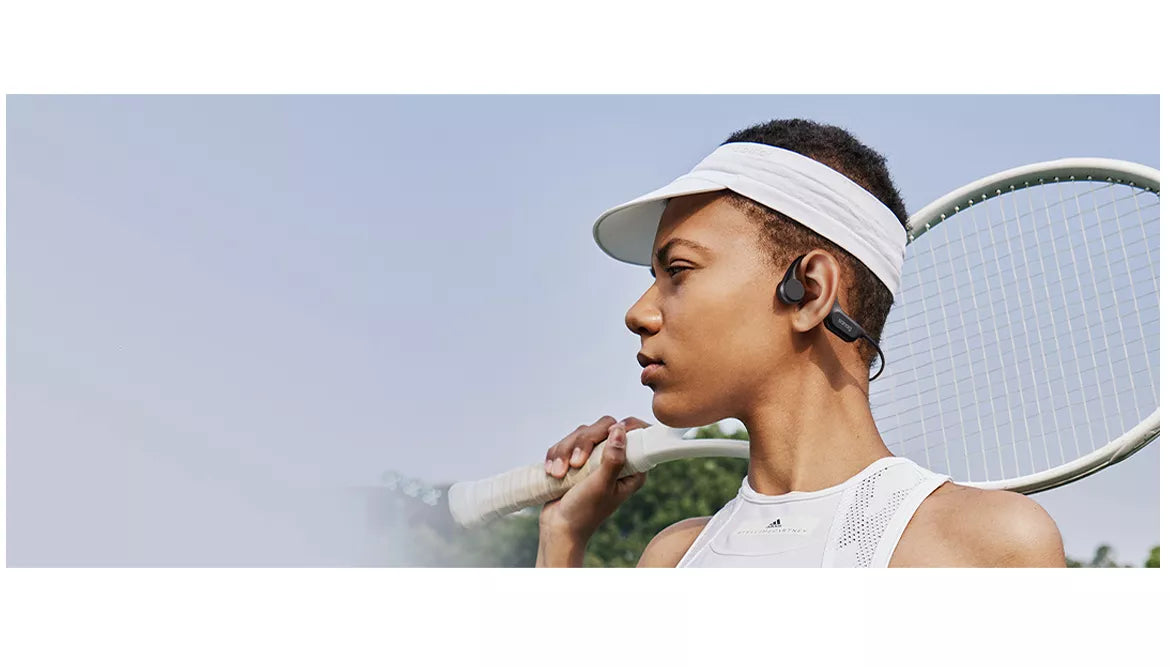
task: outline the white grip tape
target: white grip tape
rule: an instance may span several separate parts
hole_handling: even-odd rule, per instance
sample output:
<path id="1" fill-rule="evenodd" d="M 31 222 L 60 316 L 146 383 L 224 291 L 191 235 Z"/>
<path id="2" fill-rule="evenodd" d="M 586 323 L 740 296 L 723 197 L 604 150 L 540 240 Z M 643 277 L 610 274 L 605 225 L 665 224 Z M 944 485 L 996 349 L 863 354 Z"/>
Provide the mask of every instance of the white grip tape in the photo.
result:
<path id="1" fill-rule="evenodd" d="M 605 443 L 595 447 L 586 463 L 579 468 L 570 468 L 564 478 L 558 479 L 546 473 L 542 463 L 519 468 L 479 481 L 456 483 L 448 489 L 449 508 L 456 522 L 465 527 L 477 526 L 526 507 L 545 503 L 560 497 L 599 466 Z M 649 470 L 653 465 L 643 453 L 642 428 L 627 432 L 627 462 L 620 473 L 621 477 Z"/>

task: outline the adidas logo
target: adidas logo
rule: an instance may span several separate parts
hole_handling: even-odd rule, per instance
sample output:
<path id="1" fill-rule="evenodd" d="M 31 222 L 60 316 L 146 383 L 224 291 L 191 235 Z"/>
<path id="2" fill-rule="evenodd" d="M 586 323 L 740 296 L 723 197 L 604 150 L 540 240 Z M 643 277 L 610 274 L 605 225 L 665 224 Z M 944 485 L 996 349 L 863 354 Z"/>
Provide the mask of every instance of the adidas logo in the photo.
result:
<path id="1" fill-rule="evenodd" d="M 792 526 L 785 526 L 781 518 L 777 518 L 761 528 L 741 528 L 734 533 L 738 535 L 776 535 L 780 534 L 803 535 L 809 533 L 809 527 L 800 525 Z M 796 523 L 809 523 L 799 521 Z"/>

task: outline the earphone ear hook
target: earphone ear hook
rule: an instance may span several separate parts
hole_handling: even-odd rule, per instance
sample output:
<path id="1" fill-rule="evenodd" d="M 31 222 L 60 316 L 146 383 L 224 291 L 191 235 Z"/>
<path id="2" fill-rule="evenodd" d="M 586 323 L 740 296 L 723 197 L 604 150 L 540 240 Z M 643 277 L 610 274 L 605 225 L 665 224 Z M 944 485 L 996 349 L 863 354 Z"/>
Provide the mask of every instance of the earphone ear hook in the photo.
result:
<path id="1" fill-rule="evenodd" d="M 826 328 L 843 340 L 850 343 L 854 342 L 859 338 L 864 338 L 877 351 L 881 361 L 881 365 L 877 373 L 868 379 L 873 382 L 884 370 L 885 362 L 884 355 L 878 345 L 859 324 L 850 317 L 840 308 L 839 301 L 835 300 L 830 312 L 823 322 Z M 787 305 L 797 305 L 804 297 L 806 292 L 802 282 L 796 275 L 797 268 L 806 255 L 802 254 L 791 263 L 776 290 L 778 298 Z"/>

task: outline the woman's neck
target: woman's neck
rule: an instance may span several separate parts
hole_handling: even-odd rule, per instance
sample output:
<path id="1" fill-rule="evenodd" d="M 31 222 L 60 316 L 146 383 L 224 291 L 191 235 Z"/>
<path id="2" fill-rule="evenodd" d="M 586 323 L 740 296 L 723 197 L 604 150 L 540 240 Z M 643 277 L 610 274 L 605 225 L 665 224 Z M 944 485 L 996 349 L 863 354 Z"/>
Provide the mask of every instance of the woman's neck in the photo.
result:
<path id="1" fill-rule="evenodd" d="M 829 487 L 845 481 L 878 459 L 892 455 L 882 440 L 870 412 L 868 399 L 863 388 L 851 383 L 839 388 L 832 387 L 820 374 L 810 373 L 754 407 L 749 414 L 740 418 L 747 429 L 751 443 L 748 477 L 752 490 L 769 495 L 777 495 L 793 491 L 813 491 Z"/>

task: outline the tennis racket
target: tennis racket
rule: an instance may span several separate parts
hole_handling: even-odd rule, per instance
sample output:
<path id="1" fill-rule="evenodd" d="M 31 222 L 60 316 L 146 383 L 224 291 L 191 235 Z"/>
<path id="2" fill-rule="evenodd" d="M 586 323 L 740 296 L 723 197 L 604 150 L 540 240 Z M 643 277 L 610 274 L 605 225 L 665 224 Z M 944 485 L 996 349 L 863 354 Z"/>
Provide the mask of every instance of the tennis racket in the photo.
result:
<path id="1" fill-rule="evenodd" d="M 889 450 L 969 486 L 1032 493 L 1072 482 L 1127 458 L 1159 435 L 1158 308 L 1159 171 L 1139 164 L 1101 158 L 1075 158 L 1032 164 L 994 174 L 952 191 L 915 213 L 908 222 L 908 245 L 899 294 L 887 320 L 882 345 L 890 364 L 870 392 L 872 414 Z M 558 498 L 599 465 L 603 446 L 594 449 L 588 462 L 559 480 L 546 474 L 542 464 L 515 469 L 487 479 L 453 484 L 448 491 L 449 510 L 457 523 L 467 527 Z M 748 457 L 748 443 L 740 440 L 684 438 L 688 430 L 657 425 L 628 432 L 626 475 L 646 471 L 665 461 L 704 456 Z"/>

